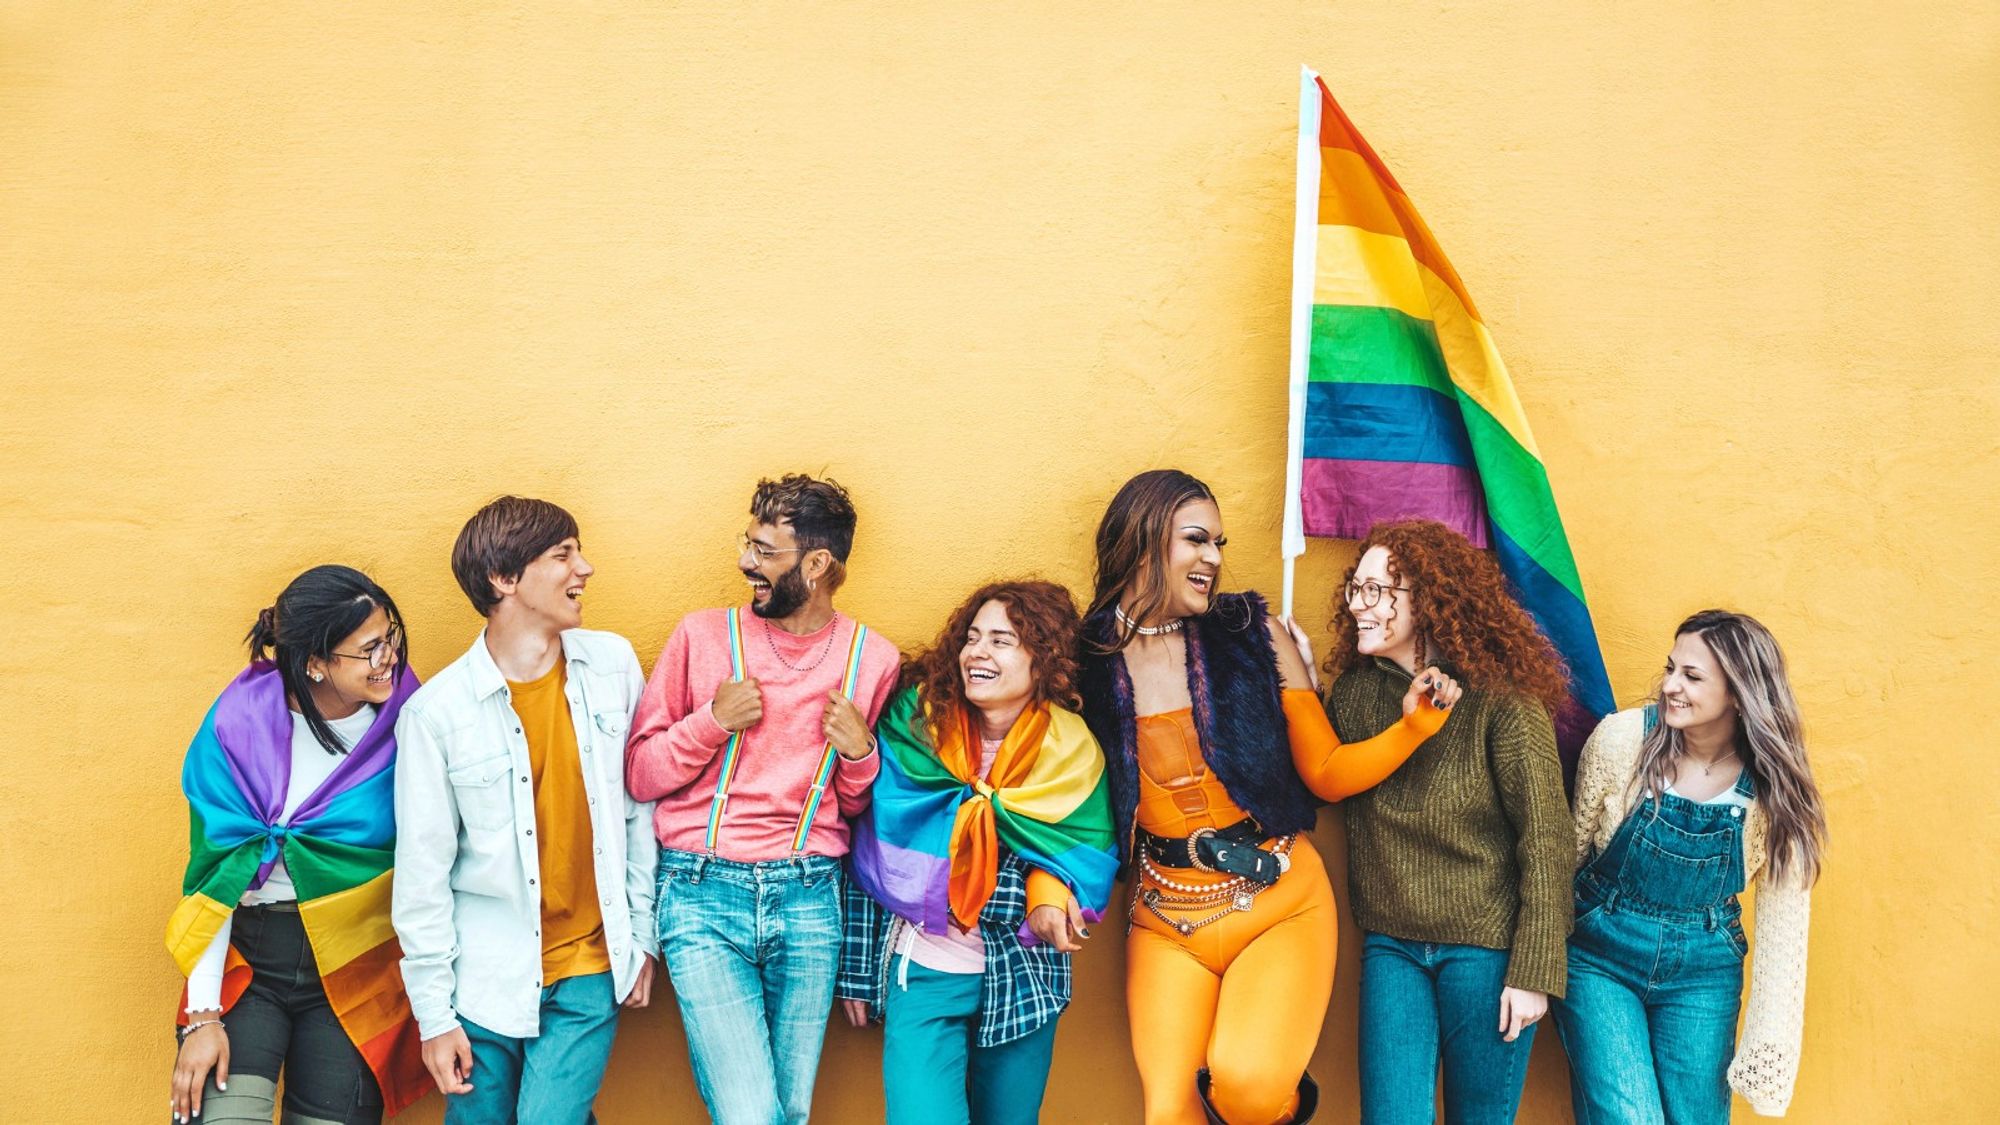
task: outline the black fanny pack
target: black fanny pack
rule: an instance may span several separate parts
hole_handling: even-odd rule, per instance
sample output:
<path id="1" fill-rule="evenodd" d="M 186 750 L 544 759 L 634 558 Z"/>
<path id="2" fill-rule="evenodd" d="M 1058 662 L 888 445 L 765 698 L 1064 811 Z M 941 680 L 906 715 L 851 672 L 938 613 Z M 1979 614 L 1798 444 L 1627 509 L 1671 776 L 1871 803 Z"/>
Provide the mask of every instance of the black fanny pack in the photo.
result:
<path id="1" fill-rule="evenodd" d="M 1167 867 L 1207 870 L 1242 877 L 1265 886 L 1273 885 L 1288 866 L 1282 856 L 1258 847 L 1268 837 L 1254 819 L 1246 818 L 1224 829 L 1203 829 L 1184 837 L 1163 837 L 1141 831 L 1143 852 L 1155 863 Z"/>

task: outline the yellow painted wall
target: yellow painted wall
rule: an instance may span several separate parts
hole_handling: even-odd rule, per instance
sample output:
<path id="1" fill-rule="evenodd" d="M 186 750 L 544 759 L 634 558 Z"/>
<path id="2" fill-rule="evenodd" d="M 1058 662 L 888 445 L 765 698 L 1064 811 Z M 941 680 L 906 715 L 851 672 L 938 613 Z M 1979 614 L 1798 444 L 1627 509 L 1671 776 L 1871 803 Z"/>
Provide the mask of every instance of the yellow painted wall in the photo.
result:
<path id="1" fill-rule="evenodd" d="M 1834 849 L 1816 902 L 1805 1066 L 1792 1116 L 1807 1122 L 1967 1121 L 2000 1098 L 1993 736 L 2000 366 L 2000 13 L 1989 4 L 1150 4 L 524 5 L 512 13 L 405 3 L 109 5 L 14 0 L 0 7 L 0 597 L 0 886 L 4 886 L 0 1119 L 28 1122 L 150 1121 L 166 1100 L 174 972 L 159 943 L 186 849 L 176 777 L 185 740 L 239 661 L 241 632 L 295 571 L 335 559 L 370 569 L 405 605 L 419 672 L 439 669 L 478 628 L 445 566 L 458 523 L 504 489 L 559 499 L 580 516 L 595 563 L 588 623 L 628 634 L 649 663 L 680 614 L 739 595 L 729 546 L 757 474 L 825 468 L 855 490 L 863 518 L 843 607 L 912 645 L 978 580 L 1031 569 L 1081 586 L 1095 515 L 1128 473 L 1170 463 L 1212 480 L 1225 502 L 1234 584 L 1276 590 L 1297 63 L 1311 61 L 1394 168 L 1459 266 L 1510 362 L 1556 485 L 1622 702 L 1641 695 L 1681 614 L 1718 601 L 1763 615 L 1789 647 L 1831 813 Z M 1048 1104 L 1050 1121 L 1134 1120 L 1117 926 L 1107 926 L 1081 963 Z M 611 1124 L 697 1115 L 674 1015 L 628 1017 L 601 1106 Z M 842 1028 L 829 1037 L 819 1119 L 865 1121 L 880 1113 L 874 1040 Z M 1354 933 L 1316 1064 L 1336 1122 L 1353 1119 Z M 1545 1035 L 1523 1120 L 1566 1121 L 1560 1054 Z M 1301 573 L 1316 625 L 1345 548 L 1317 543 Z"/>

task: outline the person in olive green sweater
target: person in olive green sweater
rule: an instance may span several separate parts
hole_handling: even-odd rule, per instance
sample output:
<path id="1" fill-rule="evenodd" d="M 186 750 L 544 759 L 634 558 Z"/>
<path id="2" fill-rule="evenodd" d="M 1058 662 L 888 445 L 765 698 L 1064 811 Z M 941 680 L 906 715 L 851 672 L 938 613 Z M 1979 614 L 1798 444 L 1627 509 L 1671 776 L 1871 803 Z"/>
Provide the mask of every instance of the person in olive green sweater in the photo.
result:
<path id="1" fill-rule="evenodd" d="M 1351 906 L 1365 936 L 1360 991 L 1360 1093 L 1363 1120 L 1378 1125 L 1432 1122 L 1440 1069 L 1447 1120 L 1467 1124 L 1513 1122 L 1523 1085 L 1535 1025 L 1564 991 L 1574 863 L 1574 826 L 1565 795 L 1552 718 L 1567 692 L 1561 659 L 1508 592 L 1496 562 L 1446 526 L 1430 521 L 1402 521 L 1373 528 L 1343 586 L 1325 704 L 1342 741 L 1371 737 L 1401 718 L 1399 702 L 1415 669 L 1435 663 L 1467 688 L 1444 726 L 1386 781 L 1345 801 Z"/>

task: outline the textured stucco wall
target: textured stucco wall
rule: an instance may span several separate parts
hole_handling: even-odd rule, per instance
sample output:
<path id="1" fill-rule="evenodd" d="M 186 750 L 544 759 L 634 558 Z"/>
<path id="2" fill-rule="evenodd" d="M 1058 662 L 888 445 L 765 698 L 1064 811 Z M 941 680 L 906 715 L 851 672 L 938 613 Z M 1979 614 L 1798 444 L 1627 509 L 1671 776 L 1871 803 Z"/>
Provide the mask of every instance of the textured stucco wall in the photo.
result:
<path id="1" fill-rule="evenodd" d="M 444 564 L 458 522 L 503 489 L 558 498 L 579 513 L 596 564 L 588 621 L 629 635 L 649 662 L 680 613 L 739 595 L 728 546 L 758 473 L 825 468 L 855 489 L 864 516 L 845 607 L 910 646 L 977 580 L 1027 570 L 1083 584 L 1089 525 L 1132 470 L 1174 463 L 1217 484 L 1231 532 L 1234 584 L 1276 588 L 1297 63 L 1314 64 L 1394 168 L 1459 266 L 1511 365 L 1563 506 L 1621 702 L 1643 692 L 1680 614 L 1718 601 L 1760 613 L 1788 645 L 1831 809 L 1834 849 L 1816 906 L 1801 1121 L 1947 1121 L 1995 1100 L 1996 766 L 1981 709 L 2000 646 L 1994 601 L 2000 176 L 2000 17 L 1990 5 L 1233 5 L 533 5 L 511 14 L 402 4 L 87 5 L 16 0 L 0 8 L 0 543 L 1 881 L 15 905 L 1 922 L 5 1120 L 146 1122 L 165 1103 L 174 973 L 159 944 L 186 848 L 175 779 L 185 739 L 238 660 L 240 633 L 290 574 L 320 560 L 364 565 L 403 600 L 422 673 L 460 652 L 477 629 Z M 1116 925 L 1083 958 L 1048 1102 L 1051 1121 L 1134 1120 Z M 602 1103 L 606 1121 L 686 1120 L 697 1112 L 673 1014 L 628 1017 Z M 879 1114 L 874 1040 L 841 1027 L 829 1035 L 819 1117 L 862 1122 Z M 1353 932 L 1316 1066 L 1336 1121 L 1353 1117 Z M 1544 1037 L 1523 1120 L 1566 1121 L 1560 1055 Z M 1319 543 L 1301 573 L 1315 626 L 1345 547 Z"/>

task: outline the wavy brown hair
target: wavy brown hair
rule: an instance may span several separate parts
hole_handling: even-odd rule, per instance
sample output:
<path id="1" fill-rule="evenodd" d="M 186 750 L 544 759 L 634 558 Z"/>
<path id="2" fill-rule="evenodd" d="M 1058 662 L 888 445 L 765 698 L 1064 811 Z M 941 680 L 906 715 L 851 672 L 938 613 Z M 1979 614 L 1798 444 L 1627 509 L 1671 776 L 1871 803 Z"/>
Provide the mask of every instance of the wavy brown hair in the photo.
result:
<path id="1" fill-rule="evenodd" d="M 1554 717 L 1570 695 L 1562 657 L 1511 594 L 1496 560 L 1444 524 L 1431 520 L 1404 520 L 1375 525 L 1361 544 L 1356 565 L 1349 565 L 1336 592 L 1332 627 L 1337 637 L 1324 667 L 1333 679 L 1366 659 L 1358 651 L 1355 621 L 1346 608 L 1346 589 L 1354 576 L 1360 556 L 1379 545 L 1388 551 L 1388 571 L 1398 585 L 1411 589 L 1410 607 L 1420 641 L 1419 664 L 1443 662 L 1469 691 L 1510 692 L 1537 700 Z"/>
<path id="2" fill-rule="evenodd" d="M 930 734 L 937 739 L 942 719 L 964 709 L 965 700 L 959 656 L 975 616 L 990 600 L 1002 603 L 1030 661 L 1033 690 L 1030 706 L 1044 703 L 1075 710 L 1081 706 L 1078 691 L 1078 647 L 1081 622 L 1071 593 L 1063 586 L 1037 578 L 984 584 L 953 611 L 929 648 L 903 663 L 901 686 L 915 686 L 929 711 Z"/>

